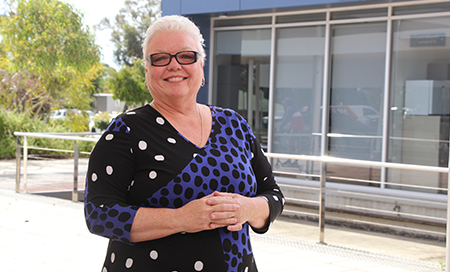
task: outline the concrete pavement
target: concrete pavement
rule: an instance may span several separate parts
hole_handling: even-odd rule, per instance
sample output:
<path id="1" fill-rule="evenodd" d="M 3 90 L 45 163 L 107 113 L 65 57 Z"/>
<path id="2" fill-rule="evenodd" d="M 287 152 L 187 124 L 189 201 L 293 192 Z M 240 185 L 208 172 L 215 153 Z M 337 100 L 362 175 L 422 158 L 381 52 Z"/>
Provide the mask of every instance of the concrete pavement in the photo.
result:
<path id="1" fill-rule="evenodd" d="M 38 195 L 33 193 L 54 190 L 71 190 L 73 177 L 73 160 L 47 160 L 45 161 L 29 161 L 28 174 L 28 194 L 14 192 L 15 184 L 15 161 L 0 161 L 0 242 L 0 270 L 8 272 L 19 271 L 100 271 L 107 245 L 107 239 L 90 234 L 85 226 L 82 203 L 53 197 Z M 327 226 L 325 235 L 327 244 L 318 244 L 318 229 L 316 224 L 281 217 L 266 235 L 251 234 L 256 261 L 261 272 L 278 271 L 286 272 L 303 271 L 316 271 L 339 272 L 349 271 L 372 272 L 376 271 L 391 272 L 412 271 L 416 272 L 423 271 L 429 272 L 442 271 L 445 258 L 445 243 L 418 239 L 414 239 Z M 83 188 L 87 159 L 80 159 L 79 188 Z"/>

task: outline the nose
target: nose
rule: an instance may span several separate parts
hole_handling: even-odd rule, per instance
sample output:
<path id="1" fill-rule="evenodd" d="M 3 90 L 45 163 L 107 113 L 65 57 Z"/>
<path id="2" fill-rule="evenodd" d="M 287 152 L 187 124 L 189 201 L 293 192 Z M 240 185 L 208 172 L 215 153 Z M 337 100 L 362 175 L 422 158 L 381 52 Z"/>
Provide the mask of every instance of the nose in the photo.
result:
<path id="1" fill-rule="evenodd" d="M 172 70 L 180 70 L 182 67 L 181 66 L 176 59 L 175 56 L 172 56 L 168 65 L 167 64 L 167 69 Z"/>

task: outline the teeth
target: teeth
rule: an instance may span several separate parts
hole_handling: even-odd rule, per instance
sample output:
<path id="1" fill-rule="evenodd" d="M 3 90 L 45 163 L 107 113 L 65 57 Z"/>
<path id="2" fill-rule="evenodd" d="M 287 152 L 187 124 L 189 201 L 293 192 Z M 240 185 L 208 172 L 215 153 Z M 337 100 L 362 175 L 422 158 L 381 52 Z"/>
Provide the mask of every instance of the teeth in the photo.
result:
<path id="1" fill-rule="evenodd" d="M 175 77 L 167 79 L 167 81 L 180 81 L 184 79 L 183 77 Z"/>

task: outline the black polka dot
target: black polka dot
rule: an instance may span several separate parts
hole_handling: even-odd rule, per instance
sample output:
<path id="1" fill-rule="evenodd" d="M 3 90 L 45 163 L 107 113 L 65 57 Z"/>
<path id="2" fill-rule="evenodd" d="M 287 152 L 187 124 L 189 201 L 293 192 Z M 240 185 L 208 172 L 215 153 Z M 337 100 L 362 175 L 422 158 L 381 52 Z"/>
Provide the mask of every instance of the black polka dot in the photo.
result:
<path id="1" fill-rule="evenodd" d="M 225 176 L 224 175 L 221 179 L 221 184 L 225 186 L 227 186 L 230 182 L 229 178 Z"/>
<path id="2" fill-rule="evenodd" d="M 175 184 L 173 190 L 173 192 L 177 195 L 181 195 L 183 191 L 183 187 L 179 184 Z"/>
<path id="3" fill-rule="evenodd" d="M 124 230 L 120 229 L 117 228 L 113 230 L 113 233 L 118 236 L 122 236 L 123 235 L 123 231 Z"/>
<path id="4" fill-rule="evenodd" d="M 131 214 L 127 212 L 123 212 L 119 215 L 118 219 L 120 222 L 124 222 L 128 221 L 131 217 Z"/>
<path id="5" fill-rule="evenodd" d="M 210 156 L 207 160 L 209 165 L 212 166 L 216 166 L 217 164 L 217 163 L 216 159 L 215 159 L 211 157 Z"/>
<path id="6" fill-rule="evenodd" d="M 193 164 L 190 164 L 191 171 L 194 173 L 197 173 L 198 172 L 198 168 L 197 164 L 191 163 Z"/>
<path id="7" fill-rule="evenodd" d="M 223 244 L 223 248 L 225 252 L 230 252 L 231 250 L 232 243 L 231 242 L 227 237 L 225 240 L 224 238 Z"/>
<path id="8" fill-rule="evenodd" d="M 99 225 L 94 225 L 92 229 L 94 233 L 98 233 L 100 234 L 104 232 L 105 228 L 103 226 Z"/>
<path id="9" fill-rule="evenodd" d="M 202 167 L 202 173 L 205 177 L 209 176 L 210 172 L 210 170 L 206 167 Z"/>
<path id="10" fill-rule="evenodd" d="M 194 191 L 192 188 L 188 188 L 185 190 L 185 194 L 184 195 L 186 199 L 191 199 L 193 195 Z"/>
<path id="11" fill-rule="evenodd" d="M 228 172 L 230 170 L 229 165 L 225 163 L 221 163 L 220 166 L 220 167 L 223 171 Z"/>
<path id="12" fill-rule="evenodd" d="M 114 226 L 115 225 L 111 222 L 109 221 L 105 223 L 105 227 L 108 229 L 112 229 Z"/>
<path id="13" fill-rule="evenodd" d="M 120 214 L 119 213 L 116 209 L 115 209 L 111 209 L 108 213 L 109 216 L 111 217 L 115 217 Z"/>
<path id="14" fill-rule="evenodd" d="M 159 202 L 162 207 L 168 207 L 169 205 L 169 200 L 165 197 L 160 197 Z"/>
<path id="15" fill-rule="evenodd" d="M 218 181 L 215 179 L 211 179 L 209 183 L 210 189 L 214 191 L 217 190 L 218 186 Z"/>
<path id="16" fill-rule="evenodd" d="M 196 176 L 195 179 L 195 186 L 199 187 L 203 184 L 203 180 L 200 176 Z"/>
<path id="17" fill-rule="evenodd" d="M 183 202 L 181 198 L 176 198 L 174 201 L 174 206 L 175 208 L 179 208 L 183 206 Z"/>

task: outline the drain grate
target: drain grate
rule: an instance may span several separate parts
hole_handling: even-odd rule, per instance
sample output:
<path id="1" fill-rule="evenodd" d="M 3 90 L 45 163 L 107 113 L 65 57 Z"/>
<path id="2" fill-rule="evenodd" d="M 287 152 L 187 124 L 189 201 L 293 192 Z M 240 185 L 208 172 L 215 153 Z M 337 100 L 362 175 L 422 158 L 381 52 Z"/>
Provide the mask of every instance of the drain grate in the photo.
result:
<path id="1" fill-rule="evenodd" d="M 303 250 L 309 251 L 342 257 L 349 259 L 373 263 L 407 270 L 417 272 L 441 272 L 446 270 L 441 265 L 418 260 L 387 255 L 352 249 L 339 246 L 310 242 L 299 239 L 288 237 L 266 234 L 264 235 L 252 235 L 252 240 L 256 241 L 285 246 L 287 246 Z"/>

